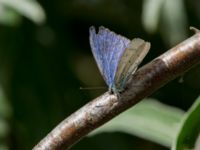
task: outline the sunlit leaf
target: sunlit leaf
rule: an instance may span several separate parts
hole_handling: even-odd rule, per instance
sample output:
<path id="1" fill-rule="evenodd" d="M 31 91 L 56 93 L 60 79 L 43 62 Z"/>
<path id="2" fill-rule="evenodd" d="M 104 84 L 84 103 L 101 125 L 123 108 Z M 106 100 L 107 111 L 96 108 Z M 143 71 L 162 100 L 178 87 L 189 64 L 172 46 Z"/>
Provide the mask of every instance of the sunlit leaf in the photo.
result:
<path id="1" fill-rule="evenodd" d="M 162 8 L 163 5 L 165 0 L 144 0 L 143 3 L 142 21 L 144 27 L 149 33 L 153 33 L 157 31 L 160 19 Z"/>
<path id="2" fill-rule="evenodd" d="M 186 11 L 185 13 L 184 1 L 182 0 L 166 0 L 163 9 L 162 24 L 160 28 L 163 35 L 163 39 L 164 37 L 166 41 L 167 42 L 171 45 L 177 44 L 179 42 L 183 40 L 187 37 L 187 32 L 186 32 L 188 29 L 187 24 Z"/>
<path id="3" fill-rule="evenodd" d="M 45 20 L 45 14 L 41 6 L 34 0 L 0 0 L 0 5 L 1 7 L 5 7 L 4 10 L 5 11 L 7 12 L 6 7 L 9 8 L 13 9 L 14 10 L 19 13 L 19 14 L 24 16 L 36 23 L 39 24 L 43 23 Z M 6 14 L 5 12 L 4 14 Z"/>
<path id="4" fill-rule="evenodd" d="M 184 1 L 182 0 L 145 0 L 143 4 L 143 8 L 142 19 L 143 25 L 147 32 L 151 33 L 160 32 L 165 42 L 170 45 L 174 45 L 183 40 L 187 37 L 187 33 L 186 31 L 188 30 L 187 23 L 186 11 L 184 5 Z"/>

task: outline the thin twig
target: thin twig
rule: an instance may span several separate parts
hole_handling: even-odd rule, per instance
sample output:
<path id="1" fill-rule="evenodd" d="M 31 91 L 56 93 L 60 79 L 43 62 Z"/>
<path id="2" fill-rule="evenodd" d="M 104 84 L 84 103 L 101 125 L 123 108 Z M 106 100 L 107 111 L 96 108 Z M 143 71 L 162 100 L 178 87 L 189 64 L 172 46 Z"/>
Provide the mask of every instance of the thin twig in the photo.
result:
<path id="1" fill-rule="evenodd" d="M 121 93 L 119 98 L 107 92 L 85 105 L 63 121 L 56 127 L 42 140 L 32 149 L 36 150 L 49 150 L 68 149 L 75 143 L 91 131 L 98 127 L 132 106 L 145 97 L 148 96 L 165 84 L 176 77 L 182 74 L 200 61 L 200 34 L 198 31 L 195 35 L 179 44 L 141 68 L 134 74 L 123 93 Z"/>

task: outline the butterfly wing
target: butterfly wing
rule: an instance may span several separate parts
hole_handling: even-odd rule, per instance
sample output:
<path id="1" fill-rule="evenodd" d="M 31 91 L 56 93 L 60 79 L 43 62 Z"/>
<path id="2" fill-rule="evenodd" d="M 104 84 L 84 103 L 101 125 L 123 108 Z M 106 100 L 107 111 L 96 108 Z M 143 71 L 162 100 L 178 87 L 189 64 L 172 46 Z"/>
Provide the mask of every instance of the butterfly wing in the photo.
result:
<path id="1" fill-rule="evenodd" d="M 125 83 L 136 70 L 138 66 L 142 61 L 148 52 L 150 48 L 150 43 L 138 38 L 134 38 L 130 43 L 123 54 L 118 66 L 117 71 L 115 78 L 115 82 L 118 89 L 124 88 L 123 87 Z"/>
<path id="2" fill-rule="evenodd" d="M 118 64 L 123 53 L 126 48 L 130 42 L 130 40 L 126 38 L 116 34 L 108 29 L 101 26 L 100 28 L 99 26 L 99 31 L 96 35 L 96 32 L 94 27 L 90 27 L 90 31 L 89 29 L 90 35 L 90 43 L 93 55 L 95 59 L 99 69 L 105 81 L 109 87 L 110 89 L 115 84 L 114 80 Z"/>

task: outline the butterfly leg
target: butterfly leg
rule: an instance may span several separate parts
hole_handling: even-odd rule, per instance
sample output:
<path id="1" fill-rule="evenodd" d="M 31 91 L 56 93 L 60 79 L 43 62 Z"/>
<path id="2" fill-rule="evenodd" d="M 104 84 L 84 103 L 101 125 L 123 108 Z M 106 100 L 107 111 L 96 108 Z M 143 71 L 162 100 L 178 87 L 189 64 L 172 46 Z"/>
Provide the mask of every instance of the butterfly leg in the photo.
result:
<path id="1" fill-rule="evenodd" d="M 120 96 L 120 91 L 114 86 L 110 88 L 109 89 L 109 93 L 112 94 L 113 94 L 119 98 Z"/>

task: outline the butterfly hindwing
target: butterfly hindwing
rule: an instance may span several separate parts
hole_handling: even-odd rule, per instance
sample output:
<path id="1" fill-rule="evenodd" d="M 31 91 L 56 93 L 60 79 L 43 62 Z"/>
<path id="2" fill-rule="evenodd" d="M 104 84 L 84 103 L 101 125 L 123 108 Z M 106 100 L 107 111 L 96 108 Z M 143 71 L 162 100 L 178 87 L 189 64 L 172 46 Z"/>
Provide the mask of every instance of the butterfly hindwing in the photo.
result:
<path id="1" fill-rule="evenodd" d="M 149 42 L 145 42 L 145 41 L 141 39 L 137 39 L 139 43 L 139 40 L 144 41 L 140 43 L 142 43 L 138 48 L 136 51 L 137 51 L 135 55 L 133 53 L 133 57 L 132 55 L 131 60 L 134 60 L 135 58 L 135 61 L 132 61 L 135 63 L 131 63 L 131 65 L 128 70 L 128 74 L 127 72 L 128 76 L 130 74 L 134 74 L 134 70 L 135 72 L 136 70 L 140 64 L 143 60 L 145 56 L 146 56 L 149 51 L 150 47 L 150 43 Z M 132 46 L 128 47 L 131 49 L 132 47 L 134 48 L 133 44 Z"/>
<path id="2" fill-rule="evenodd" d="M 135 72 L 138 66 L 142 61 L 148 52 L 150 48 L 150 43 L 138 38 L 134 38 L 129 44 L 122 56 L 118 66 L 115 78 L 115 83 L 117 88 L 119 89 L 123 89 L 124 84 L 129 80 L 130 76 Z"/>
<path id="3" fill-rule="evenodd" d="M 94 56 L 97 63 L 99 69 L 105 81 L 109 87 L 110 89 L 115 83 L 115 76 L 119 61 L 120 61 L 122 54 L 123 56 L 124 51 L 130 42 L 130 40 L 126 38 L 116 34 L 106 28 L 102 27 L 99 28 L 99 32 L 97 34 L 94 27 L 90 27 L 90 43 L 92 50 L 92 52 Z"/>

